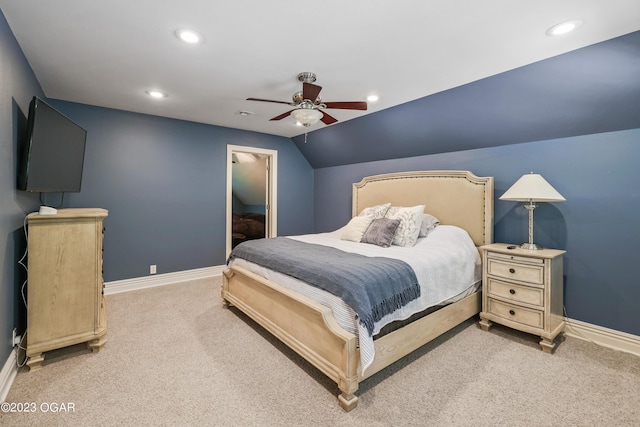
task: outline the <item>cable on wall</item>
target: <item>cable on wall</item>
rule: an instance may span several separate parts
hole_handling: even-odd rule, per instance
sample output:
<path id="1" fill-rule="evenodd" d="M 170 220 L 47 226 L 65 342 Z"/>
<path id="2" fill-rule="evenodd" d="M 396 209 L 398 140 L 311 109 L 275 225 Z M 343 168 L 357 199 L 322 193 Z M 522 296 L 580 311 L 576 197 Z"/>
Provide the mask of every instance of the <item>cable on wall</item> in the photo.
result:
<path id="1" fill-rule="evenodd" d="M 21 293 L 23 304 L 28 311 L 28 306 L 27 299 L 25 293 L 28 281 L 28 267 L 25 261 L 27 259 L 28 251 L 28 227 L 27 220 L 29 214 L 24 217 L 23 223 L 23 227 L 25 235 L 25 240 L 27 244 L 25 250 L 24 254 L 18 262 L 25 270 L 27 277 L 24 281 L 21 286 Z M 21 337 L 20 341 L 18 345 L 18 353 L 16 356 L 16 364 L 18 368 L 22 367 L 27 363 L 28 357 L 26 356 L 26 347 L 23 346 L 23 343 L 26 337 L 26 329 Z M 19 351 L 22 350 L 25 352 L 25 356 L 23 362 L 19 361 Z"/>

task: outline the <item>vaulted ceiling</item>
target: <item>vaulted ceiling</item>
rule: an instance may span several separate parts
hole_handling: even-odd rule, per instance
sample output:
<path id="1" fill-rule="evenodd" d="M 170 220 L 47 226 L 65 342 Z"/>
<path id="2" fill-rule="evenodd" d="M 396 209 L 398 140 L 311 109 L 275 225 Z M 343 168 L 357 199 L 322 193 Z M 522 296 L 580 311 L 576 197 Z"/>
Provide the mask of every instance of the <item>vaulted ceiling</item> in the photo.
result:
<path id="1" fill-rule="evenodd" d="M 0 7 L 47 97 L 282 136 L 293 138 L 312 165 L 316 167 L 512 143 L 637 126 L 631 106 L 638 104 L 638 95 L 640 8 L 639 0 L 540 0 L 535 2 L 506 0 L 411 0 L 392 2 L 381 0 L 328 0 L 318 3 L 283 0 L 276 2 L 253 0 L 223 3 L 200 0 L 161 2 L 150 0 L 96 2 L 23 0 L 0 0 Z M 291 116 L 274 122 L 268 120 L 292 108 L 284 104 L 247 101 L 248 96 L 288 102 L 301 87 L 295 76 L 302 71 L 316 72 L 323 101 L 362 101 L 372 94 L 380 96 L 366 111 L 328 110 L 339 122 L 330 126 L 319 123 L 307 129 L 296 126 Z M 582 22 L 574 32 L 557 37 L 546 36 L 547 28 L 570 19 Z M 187 45 L 175 36 L 176 29 L 192 28 L 203 36 L 202 44 Z M 162 90 L 169 96 L 155 100 L 145 93 L 150 90 Z"/>
<path id="2" fill-rule="evenodd" d="M 309 133 L 306 141 L 302 135 L 293 140 L 314 168 L 431 154 L 631 129 L 640 128 L 640 32 L 636 32 L 451 89 L 351 121 Z"/>

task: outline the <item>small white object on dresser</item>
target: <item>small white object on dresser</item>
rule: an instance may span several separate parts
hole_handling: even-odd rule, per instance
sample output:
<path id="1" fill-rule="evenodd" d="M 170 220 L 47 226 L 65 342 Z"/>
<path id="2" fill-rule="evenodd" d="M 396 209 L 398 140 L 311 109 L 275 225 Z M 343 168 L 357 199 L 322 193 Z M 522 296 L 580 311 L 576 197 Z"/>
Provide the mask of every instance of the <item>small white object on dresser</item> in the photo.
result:
<path id="1" fill-rule="evenodd" d="M 558 334 L 564 330 L 563 295 L 563 250 L 545 249 L 530 250 L 498 243 L 481 246 L 483 261 L 483 299 L 480 325 L 483 330 L 489 330 L 494 322 L 541 337 L 540 346 L 543 351 L 552 353 L 556 345 L 554 341 Z"/>

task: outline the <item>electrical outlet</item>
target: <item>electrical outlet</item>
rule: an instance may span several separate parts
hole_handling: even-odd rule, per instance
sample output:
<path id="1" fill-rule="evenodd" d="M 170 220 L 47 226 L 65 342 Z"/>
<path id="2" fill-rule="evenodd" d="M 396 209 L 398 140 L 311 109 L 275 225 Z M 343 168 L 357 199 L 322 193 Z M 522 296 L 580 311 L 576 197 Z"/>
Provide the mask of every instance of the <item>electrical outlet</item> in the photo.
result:
<path id="1" fill-rule="evenodd" d="M 17 333 L 17 328 L 14 328 L 12 334 L 12 345 L 14 346 L 20 344 L 21 338 L 21 336 L 18 336 Z"/>
<path id="2" fill-rule="evenodd" d="M 156 274 L 157 272 L 157 266 L 155 265 L 150 265 L 150 270 L 149 270 L 151 275 Z"/>

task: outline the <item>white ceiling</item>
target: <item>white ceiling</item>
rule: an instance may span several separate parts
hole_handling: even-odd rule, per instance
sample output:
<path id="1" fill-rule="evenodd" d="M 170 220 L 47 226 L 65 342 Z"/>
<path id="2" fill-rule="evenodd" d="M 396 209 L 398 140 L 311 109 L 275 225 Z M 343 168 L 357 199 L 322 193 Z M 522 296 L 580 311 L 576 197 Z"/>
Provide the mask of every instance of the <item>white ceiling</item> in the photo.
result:
<path id="1" fill-rule="evenodd" d="M 327 110 L 333 116 L 342 121 L 387 108 L 640 29 L 640 0 L 397 0 L 326 0 L 321 2 L 245 0 L 241 1 L 182 0 L 178 2 L 150 0 L 111 0 L 104 2 L 68 0 L 0 0 L 0 7 L 47 96 L 51 98 L 290 137 L 305 133 L 290 117 L 277 122 L 268 120 L 290 109 L 287 105 L 246 101 L 247 97 L 290 101 L 292 94 L 302 88 L 295 75 L 304 71 L 316 72 L 324 101 L 363 101 L 368 94 L 379 94 L 380 101 L 369 104 L 369 111 Z M 583 22 L 576 32 L 552 39 L 544 34 L 551 25 L 575 18 Z M 189 28 L 200 32 L 206 40 L 202 45 L 186 45 L 173 35 L 177 28 Z M 144 93 L 151 88 L 166 91 L 170 97 L 155 101 Z M 236 114 L 242 110 L 256 113 L 247 117 Z M 320 122 L 308 130 L 312 131 L 326 126 Z"/>

